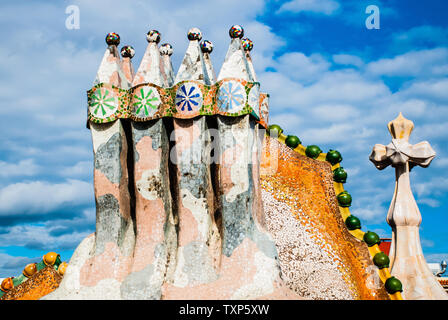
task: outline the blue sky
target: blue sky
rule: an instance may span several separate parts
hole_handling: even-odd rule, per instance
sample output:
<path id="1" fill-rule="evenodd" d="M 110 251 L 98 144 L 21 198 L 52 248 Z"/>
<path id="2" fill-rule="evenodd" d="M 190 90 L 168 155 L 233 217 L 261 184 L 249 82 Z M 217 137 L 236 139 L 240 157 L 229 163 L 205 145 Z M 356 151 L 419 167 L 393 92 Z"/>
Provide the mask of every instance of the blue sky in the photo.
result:
<path id="1" fill-rule="evenodd" d="M 299 136 L 304 144 L 318 144 L 324 152 L 331 148 L 341 150 L 349 177 L 346 188 L 353 196 L 352 213 L 361 218 L 364 230 L 375 230 L 383 236 L 390 236 L 390 228 L 385 221 L 394 186 L 394 169 L 376 170 L 368 158 L 374 144 L 391 142 L 386 126 L 401 111 L 416 124 L 411 139 L 412 144 L 427 139 L 438 154 L 429 168 L 415 168 L 411 175 L 413 190 L 423 216 L 421 235 L 424 253 L 429 263 L 448 258 L 448 209 L 448 151 L 448 25 L 445 15 L 448 5 L 445 1 L 301 0 L 286 1 L 236 0 L 214 1 L 36 1 L 2 2 L 0 9 L 0 115 L 2 119 L 0 133 L 0 278 L 20 273 L 25 264 L 34 261 L 50 250 L 59 252 L 67 261 L 79 242 L 95 228 L 95 217 L 92 178 L 92 149 L 89 131 L 85 128 L 86 110 L 86 92 L 91 86 L 105 48 L 104 37 L 109 32 L 119 32 L 123 45 L 132 44 L 136 50 L 134 68 L 138 67 L 146 45 L 145 34 L 150 28 L 162 32 L 162 43 L 169 42 L 174 46 L 173 64 L 176 71 L 188 44 L 186 33 L 191 26 L 201 28 L 204 38 L 214 42 L 213 63 L 218 73 L 229 43 L 228 30 L 232 24 L 242 24 L 245 34 L 254 41 L 253 60 L 263 91 L 270 93 L 270 122 L 280 124 L 287 133 Z M 377 5 L 380 10 L 380 30 L 368 30 L 365 25 L 367 5 Z M 65 28 L 66 8 L 74 4 L 80 9 L 80 28 L 72 30 Z"/>

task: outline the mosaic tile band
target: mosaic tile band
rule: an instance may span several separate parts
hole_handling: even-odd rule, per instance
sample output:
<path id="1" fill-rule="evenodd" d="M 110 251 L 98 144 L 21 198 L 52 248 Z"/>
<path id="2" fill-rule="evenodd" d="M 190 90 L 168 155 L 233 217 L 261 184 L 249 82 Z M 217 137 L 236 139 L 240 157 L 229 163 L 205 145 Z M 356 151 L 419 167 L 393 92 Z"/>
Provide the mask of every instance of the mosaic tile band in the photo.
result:
<path id="1" fill-rule="evenodd" d="M 88 100 L 88 120 L 97 123 L 105 123 L 114 121 L 119 118 L 130 118 L 135 121 L 147 121 L 164 117 L 171 117 L 183 119 L 188 119 L 203 115 L 221 115 L 234 117 L 249 114 L 253 115 L 259 123 L 265 127 L 267 126 L 268 106 L 268 95 L 260 92 L 258 82 L 250 82 L 235 78 L 226 78 L 213 85 L 205 85 L 198 81 L 182 81 L 169 88 L 165 88 L 149 83 L 138 85 L 128 90 L 121 89 L 112 85 L 100 83 L 87 92 Z"/>

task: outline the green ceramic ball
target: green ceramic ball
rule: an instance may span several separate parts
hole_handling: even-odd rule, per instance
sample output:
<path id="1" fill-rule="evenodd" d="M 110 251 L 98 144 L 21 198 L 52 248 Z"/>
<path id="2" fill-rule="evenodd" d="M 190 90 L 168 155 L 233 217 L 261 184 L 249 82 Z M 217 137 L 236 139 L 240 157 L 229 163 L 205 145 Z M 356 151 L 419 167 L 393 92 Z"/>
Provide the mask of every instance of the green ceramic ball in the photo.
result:
<path id="1" fill-rule="evenodd" d="M 347 176 L 347 172 L 342 168 L 344 167 L 338 167 L 340 168 L 336 168 L 333 172 L 333 178 L 335 182 L 342 183 L 346 183 Z"/>
<path id="2" fill-rule="evenodd" d="M 361 229 L 361 224 L 360 219 L 352 215 L 350 215 L 345 221 L 345 223 L 348 229 L 351 230 Z"/>
<path id="3" fill-rule="evenodd" d="M 318 146 L 314 145 L 310 145 L 309 147 L 308 145 L 305 152 L 308 157 L 315 159 L 319 156 L 322 151 Z"/>
<path id="4" fill-rule="evenodd" d="M 376 254 L 373 259 L 374 264 L 380 269 L 387 268 L 389 267 L 390 261 L 389 257 L 383 252 L 380 252 Z"/>
<path id="5" fill-rule="evenodd" d="M 402 292 L 403 291 L 402 286 L 402 284 L 400 280 L 392 276 L 386 280 L 385 285 L 386 290 L 389 294 L 393 294 L 399 291 L 400 292 Z"/>
<path id="6" fill-rule="evenodd" d="M 333 166 L 334 165 L 341 162 L 342 161 L 342 157 L 340 153 L 336 150 L 334 150 L 330 149 L 327 154 L 326 157 L 326 161 L 330 162 Z"/>
<path id="7" fill-rule="evenodd" d="M 282 134 L 283 130 L 279 125 L 277 125 L 273 124 L 268 127 L 267 134 L 270 135 L 276 136 L 278 137 Z"/>
<path id="8" fill-rule="evenodd" d="M 368 231 L 364 234 L 363 239 L 369 247 L 373 246 L 380 243 L 380 239 L 378 235 L 374 232 Z"/>
<path id="9" fill-rule="evenodd" d="M 337 201 L 338 199 L 339 206 L 344 207 L 349 207 L 351 206 L 352 198 L 350 194 L 346 191 L 342 191 L 337 197 Z"/>
<path id="10" fill-rule="evenodd" d="M 294 149 L 301 144 L 301 143 L 300 139 L 296 136 L 292 135 L 288 135 L 286 139 L 285 140 L 286 145 L 291 148 Z"/>

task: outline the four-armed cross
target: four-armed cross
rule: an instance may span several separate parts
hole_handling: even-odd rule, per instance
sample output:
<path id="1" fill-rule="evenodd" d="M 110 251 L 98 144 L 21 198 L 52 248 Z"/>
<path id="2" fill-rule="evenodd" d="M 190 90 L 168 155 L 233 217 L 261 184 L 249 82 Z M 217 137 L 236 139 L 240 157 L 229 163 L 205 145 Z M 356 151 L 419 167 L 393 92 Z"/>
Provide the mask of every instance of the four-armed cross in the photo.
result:
<path id="1" fill-rule="evenodd" d="M 414 126 L 413 122 L 407 119 L 400 113 L 398 117 L 387 125 L 393 138 L 390 144 L 386 146 L 379 144 L 375 145 L 369 159 L 374 163 L 377 169 L 381 170 L 390 165 L 395 168 L 396 174 L 395 192 L 387 216 L 387 222 L 392 228 L 392 242 L 390 251 L 391 263 L 391 273 L 403 282 L 403 298 L 408 299 L 448 299 L 447 295 L 430 270 L 424 258 L 419 237 L 419 229 L 422 219 L 421 215 L 411 190 L 409 175 L 411 169 L 415 166 L 428 167 L 436 154 L 430 145 L 426 140 L 411 146 L 408 140 Z"/>

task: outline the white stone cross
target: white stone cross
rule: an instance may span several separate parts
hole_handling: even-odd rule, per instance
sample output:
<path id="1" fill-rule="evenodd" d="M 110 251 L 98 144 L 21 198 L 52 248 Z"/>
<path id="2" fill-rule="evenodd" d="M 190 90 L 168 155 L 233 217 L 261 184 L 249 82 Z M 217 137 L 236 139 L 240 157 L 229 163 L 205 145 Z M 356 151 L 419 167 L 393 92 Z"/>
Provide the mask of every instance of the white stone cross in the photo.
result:
<path id="1" fill-rule="evenodd" d="M 386 146 L 379 144 L 375 145 L 369 158 L 380 171 L 390 165 L 395 168 L 396 174 L 395 192 L 387 216 L 387 222 L 392 228 L 392 241 L 389 255 L 391 260 L 391 274 L 401 280 L 403 287 L 403 299 L 448 299 L 447 295 L 444 290 L 430 270 L 424 258 L 419 237 L 419 229 L 422 219 L 420 212 L 411 190 L 409 174 L 411 169 L 415 166 L 428 167 L 436 154 L 430 145 L 426 140 L 411 146 L 408 140 L 414 126 L 413 122 L 407 119 L 400 113 L 398 117 L 387 125 L 393 138 L 390 144 Z"/>

